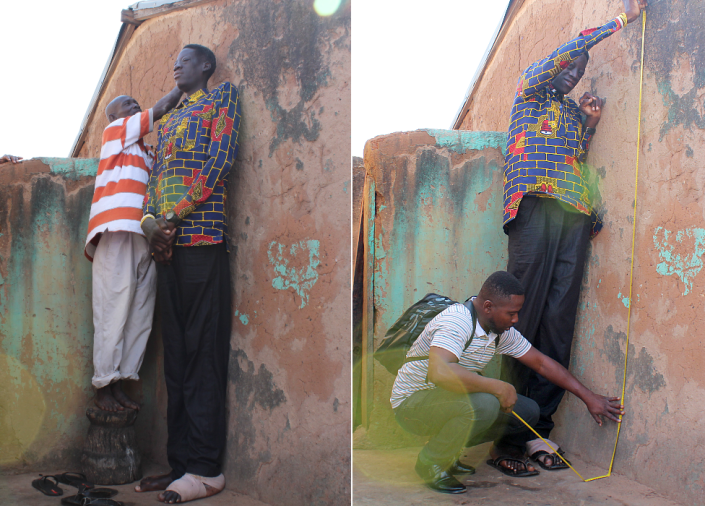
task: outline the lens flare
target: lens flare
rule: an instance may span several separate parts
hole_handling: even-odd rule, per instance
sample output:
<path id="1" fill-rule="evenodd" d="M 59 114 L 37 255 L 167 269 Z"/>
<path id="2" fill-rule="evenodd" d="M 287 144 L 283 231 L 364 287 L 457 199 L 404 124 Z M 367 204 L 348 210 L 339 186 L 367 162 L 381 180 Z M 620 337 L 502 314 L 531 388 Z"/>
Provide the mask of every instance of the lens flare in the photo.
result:
<path id="1" fill-rule="evenodd" d="M 44 398 L 38 383 L 32 375 L 20 361 L 8 355 L 0 354 L 0 411 L 6 415 L 0 418 L 0 465 L 20 463 L 25 452 L 36 438 L 41 427 L 46 408 Z"/>
<path id="2" fill-rule="evenodd" d="M 333 14 L 337 11 L 341 4 L 342 0 L 315 0 L 313 7 L 316 13 L 320 16 L 329 16 Z"/>

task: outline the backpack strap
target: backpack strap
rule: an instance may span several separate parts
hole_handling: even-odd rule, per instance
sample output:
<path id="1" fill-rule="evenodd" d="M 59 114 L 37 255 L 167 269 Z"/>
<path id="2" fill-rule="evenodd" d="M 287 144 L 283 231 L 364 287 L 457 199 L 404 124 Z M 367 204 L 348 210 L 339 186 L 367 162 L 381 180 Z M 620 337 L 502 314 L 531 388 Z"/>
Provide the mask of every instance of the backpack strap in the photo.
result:
<path id="1" fill-rule="evenodd" d="M 475 309 L 473 304 L 471 302 L 469 309 L 471 314 L 472 324 L 472 328 L 470 337 L 464 346 L 463 351 L 465 351 L 469 346 L 471 344 L 474 337 L 477 323 L 477 318 Z M 411 362 L 425 360 L 429 359 L 429 355 L 425 355 L 427 356 L 405 357 L 404 364 Z"/>

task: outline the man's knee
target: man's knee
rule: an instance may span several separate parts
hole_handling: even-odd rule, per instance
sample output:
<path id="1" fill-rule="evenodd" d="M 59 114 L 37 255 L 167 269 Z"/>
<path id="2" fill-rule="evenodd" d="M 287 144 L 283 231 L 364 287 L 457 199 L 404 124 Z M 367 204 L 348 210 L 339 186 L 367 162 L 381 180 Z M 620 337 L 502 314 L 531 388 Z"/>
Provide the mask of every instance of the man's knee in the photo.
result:
<path id="1" fill-rule="evenodd" d="M 500 412 L 500 404 L 498 399 L 494 395 L 487 393 L 475 393 L 470 396 L 473 414 L 472 415 L 476 421 L 486 421 L 490 425 L 496 420 Z"/>
<path id="2" fill-rule="evenodd" d="M 526 397 L 520 397 L 515 407 L 515 412 L 532 427 L 535 427 L 539 420 L 540 416 L 540 408 L 536 402 L 536 401 Z"/>

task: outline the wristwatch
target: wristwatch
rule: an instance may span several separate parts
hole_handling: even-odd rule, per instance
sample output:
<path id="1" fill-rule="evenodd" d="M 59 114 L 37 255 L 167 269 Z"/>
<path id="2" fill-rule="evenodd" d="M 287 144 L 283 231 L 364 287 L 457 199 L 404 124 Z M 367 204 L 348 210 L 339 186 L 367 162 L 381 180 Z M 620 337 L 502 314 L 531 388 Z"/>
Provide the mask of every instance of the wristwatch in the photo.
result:
<path id="1" fill-rule="evenodd" d="M 591 127 L 587 127 L 585 130 L 585 133 L 589 135 L 594 135 L 596 131 L 596 128 Z"/>
<path id="2" fill-rule="evenodd" d="M 178 226 L 181 221 L 181 219 L 172 211 L 170 211 L 165 214 L 165 220 L 168 222 L 174 224 L 172 225 Z"/>

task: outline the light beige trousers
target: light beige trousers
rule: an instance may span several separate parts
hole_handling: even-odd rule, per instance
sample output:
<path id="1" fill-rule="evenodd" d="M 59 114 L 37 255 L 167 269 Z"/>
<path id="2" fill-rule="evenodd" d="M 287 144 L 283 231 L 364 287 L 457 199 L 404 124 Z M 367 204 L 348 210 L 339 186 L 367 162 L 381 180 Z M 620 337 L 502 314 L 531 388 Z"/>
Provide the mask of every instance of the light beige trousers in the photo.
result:
<path id="1" fill-rule="evenodd" d="M 95 331 L 93 356 L 94 367 L 93 386 L 101 388 L 119 379 L 137 380 L 149 335 L 151 331 L 156 293 L 156 269 L 145 237 L 131 232 L 104 232 L 96 248 L 93 264 L 93 318 Z"/>

